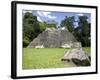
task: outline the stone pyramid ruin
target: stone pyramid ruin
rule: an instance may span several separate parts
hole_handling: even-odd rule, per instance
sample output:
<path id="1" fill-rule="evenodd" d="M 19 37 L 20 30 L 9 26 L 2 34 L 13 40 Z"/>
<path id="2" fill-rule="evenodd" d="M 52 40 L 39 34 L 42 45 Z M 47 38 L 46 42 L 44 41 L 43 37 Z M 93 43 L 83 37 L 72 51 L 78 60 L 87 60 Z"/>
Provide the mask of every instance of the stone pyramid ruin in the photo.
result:
<path id="1" fill-rule="evenodd" d="M 34 39 L 33 40 L 28 46 L 28 48 L 70 48 L 70 51 L 69 49 L 66 53 L 65 51 L 64 57 L 60 60 L 62 61 L 66 61 L 70 62 L 71 61 L 78 66 L 90 66 L 90 62 L 91 63 L 88 56 L 86 54 L 82 48 L 81 43 L 82 42 L 78 42 L 75 38 L 72 33 L 71 33 L 64 27 L 60 28 L 45 28 L 47 29 L 40 34 Z"/>
<path id="2" fill-rule="evenodd" d="M 77 41 L 73 35 L 71 34 L 73 33 L 71 33 L 64 27 L 60 28 L 45 28 L 47 29 L 40 34 L 34 39 L 33 40 L 28 46 L 28 48 L 59 48 L 60 47 L 65 48 L 78 47 L 82 45 L 78 42 Z"/>

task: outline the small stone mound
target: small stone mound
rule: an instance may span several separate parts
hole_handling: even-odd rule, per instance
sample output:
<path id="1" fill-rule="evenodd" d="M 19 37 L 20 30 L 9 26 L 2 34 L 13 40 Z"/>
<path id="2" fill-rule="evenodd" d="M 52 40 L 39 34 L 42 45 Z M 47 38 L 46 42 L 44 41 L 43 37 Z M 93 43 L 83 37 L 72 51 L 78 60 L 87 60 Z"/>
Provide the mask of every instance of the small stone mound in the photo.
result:
<path id="1" fill-rule="evenodd" d="M 83 48 L 75 48 L 77 49 L 72 49 L 66 52 L 64 56 L 61 60 L 62 61 L 69 61 L 67 62 L 71 61 L 78 66 L 90 66 L 90 59 L 89 58 L 82 49 Z"/>

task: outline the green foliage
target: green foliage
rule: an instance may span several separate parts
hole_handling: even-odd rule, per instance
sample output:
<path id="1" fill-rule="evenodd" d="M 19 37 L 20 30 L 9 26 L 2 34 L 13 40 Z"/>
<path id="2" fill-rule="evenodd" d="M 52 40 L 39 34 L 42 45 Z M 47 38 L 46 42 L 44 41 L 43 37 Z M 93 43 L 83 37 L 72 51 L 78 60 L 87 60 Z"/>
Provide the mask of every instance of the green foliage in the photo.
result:
<path id="1" fill-rule="evenodd" d="M 69 17 L 66 16 L 64 20 L 62 20 L 60 25 L 63 27 L 65 26 L 69 31 L 73 33 L 74 31 L 74 20 L 75 22 L 74 17 L 75 16 Z"/>
<path id="2" fill-rule="evenodd" d="M 23 19 L 23 47 L 26 47 L 30 42 L 31 41 L 36 37 L 37 37 L 38 34 L 41 33 L 39 22 L 37 20 L 37 16 L 33 16 L 33 14 L 28 12 L 24 14 Z"/>
<path id="3" fill-rule="evenodd" d="M 30 42 L 30 40 L 26 37 L 24 37 L 23 40 L 23 46 L 27 46 Z"/>
<path id="4" fill-rule="evenodd" d="M 57 22 L 53 20 L 48 20 L 50 21 L 45 22 L 47 28 L 56 28 Z"/>
<path id="5" fill-rule="evenodd" d="M 47 28 L 46 27 L 45 22 L 39 22 L 40 30 L 43 31 Z"/>
<path id="6" fill-rule="evenodd" d="M 91 42 L 90 44 L 90 38 L 89 40 L 90 36 L 90 23 L 86 20 L 88 19 L 87 16 L 80 16 L 79 19 L 78 26 L 75 30 L 77 31 L 75 31 L 76 35 L 76 37 L 81 43 L 82 41 L 82 45 L 85 46 L 90 46 Z"/>
<path id="7" fill-rule="evenodd" d="M 47 28 L 56 28 L 56 25 L 54 24 L 47 24 Z"/>

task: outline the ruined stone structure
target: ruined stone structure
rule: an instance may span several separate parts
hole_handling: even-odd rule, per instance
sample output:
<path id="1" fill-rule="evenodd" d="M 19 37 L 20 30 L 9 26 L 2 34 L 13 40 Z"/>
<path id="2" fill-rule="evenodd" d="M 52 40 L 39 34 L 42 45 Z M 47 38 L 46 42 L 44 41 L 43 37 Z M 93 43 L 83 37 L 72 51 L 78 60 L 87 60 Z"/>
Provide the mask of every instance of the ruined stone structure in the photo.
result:
<path id="1" fill-rule="evenodd" d="M 74 63 L 78 66 L 90 66 L 91 62 L 88 55 L 86 55 L 85 51 L 81 48 L 76 48 L 69 50 L 66 52 L 65 53 L 64 57 L 60 60 L 65 61 L 71 62 L 70 61 Z"/>
<path id="2" fill-rule="evenodd" d="M 82 43 L 78 42 L 77 41 L 73 35 L 64 27 L 62 28 L 57 28 L 59 29 L 52 28 L 48 28 L 36 37 L 28 46 L 30 48 L 59 48 L 60 47 L 64 48 L 79 47 L 80 46 L 81 48 L 81 44 Z"/>

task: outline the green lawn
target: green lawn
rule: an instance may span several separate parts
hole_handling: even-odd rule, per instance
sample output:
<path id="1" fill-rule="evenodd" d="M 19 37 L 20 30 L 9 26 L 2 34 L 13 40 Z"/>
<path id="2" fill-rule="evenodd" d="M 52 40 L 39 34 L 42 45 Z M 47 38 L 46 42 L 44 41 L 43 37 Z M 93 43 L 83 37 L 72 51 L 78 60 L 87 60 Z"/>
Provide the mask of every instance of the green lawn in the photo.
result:
<path id="1" fill-rule="evenodd" d="M 83 49 L 87 55 L 91 55 L 91 48 L 89 47 L 83 47 Z"/>
<path id="2" fill-rule="evenodd" d="M 22 60 L 23 58 L 22 63 L 23 63 L 22 66 L 23 69 L 33 69 L 48 68 L 56 68 L 67 67 L 71 67 L 75 66 L 75 65 L 67 63 L 66 64 L 61 61 L 61 59 L 64 55 L 64 52 L 68 50 L 69 49 L 59 48 L 44 48 L 40 49 L 32 48 L 23 48 L 23 56 Z M 89 53 L 90 52 L 90 48 L 84 48 L 85 51 Z"/>

